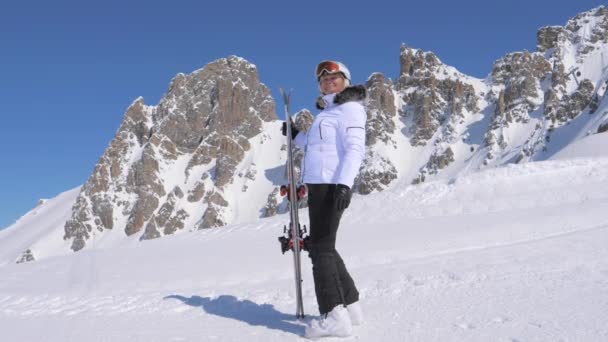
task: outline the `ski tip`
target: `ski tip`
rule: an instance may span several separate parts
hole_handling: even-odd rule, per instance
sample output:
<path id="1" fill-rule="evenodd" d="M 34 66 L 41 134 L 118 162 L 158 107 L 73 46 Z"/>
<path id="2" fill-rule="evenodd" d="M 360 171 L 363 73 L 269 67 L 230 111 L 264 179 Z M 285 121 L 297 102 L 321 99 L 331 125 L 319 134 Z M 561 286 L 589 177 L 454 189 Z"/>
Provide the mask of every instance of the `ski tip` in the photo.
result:
<path id="1" fill-rule="evenodd" d="M 279 87 L 279 90 L 283 98 L 285 104 L 289 104 L 289 100 L 291 95 L 291 92 L 294 90 L 292 89 L 288 92 L 287 92 L 281 87 Z"/>

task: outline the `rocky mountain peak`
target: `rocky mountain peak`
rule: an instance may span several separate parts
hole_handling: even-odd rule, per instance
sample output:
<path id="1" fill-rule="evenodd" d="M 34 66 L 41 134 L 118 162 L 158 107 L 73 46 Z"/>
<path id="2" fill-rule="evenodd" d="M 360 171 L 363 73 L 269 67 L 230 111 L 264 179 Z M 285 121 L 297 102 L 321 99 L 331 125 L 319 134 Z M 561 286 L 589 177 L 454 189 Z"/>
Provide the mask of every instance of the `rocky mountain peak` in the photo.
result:
<path id="1" fill-rule="evenodd" d="M 433 52 L 427 52 L 417 49 L 409 47 L 402 43 L 400 54 L 400 79 L 404 78 L 406 79 L 412 77 L 417 78 L 424 77 L 428 77 L 432 74 L 436 73 L 442 64 Z"/>
<path id="2" fill-rule="evenodd" d="M 537 34 L 537 44 L 538 52 L 531 53 L 526 51 L 509 54 L 495 62 L 491 76 L 493 84 L 494 116 L 489 130 L 486 134 L 486 141 L 489 151 L 486 162 L 501 150 L 508 151 L 513 143 L 505 132 L 513 123 L 526 124 L 532 120 L 537 111 L 542 113 L 543 119 L 537 121 L 527 140 L 523 142 L 521 154 L 514 161 L 533 157 L 539 152 L 545 150 L 551 134 L 554 129 L 567 124 L 587 108 L 591 114 L 596 109 L 605 88 L 606 68 L 604 60 L 604 52 L 608 43 L 608 10 L 603 6 L 580 14 L 569 20 L 565 26 L 550 26 L 541 28 Z"/>
<path id="3" fill-rule="evenodd" d="M 543 102 L 543 94 L 539 83 L 546 78 L 552 70 L 552 66 L 544 57 L 541 53 L 532 53 L 526 51 L 511 53 L 500 59 L 494 64 L 491 76 L 494 84 L 503 86 L 497 99 L 498 103 L 495 113 L 496 119 L 494 125 L 496 127 L 505 123 L 518 122 L 527 122 L 528 118 L 528 113 L 540 106 Z"/>
<path id="4" fill-rule="evenodd" d="M 410 48 L 402 44 L 400 55 L 400 76 L 398 80 L 396 90 L 401 94 L 401 99 L 406 106 L 402 108 L 401 115 L 410 118 L 413 122 L 409 130 L 412 136 L 411 141 L 413 145 L 424 146 L 433 136 L 440 126 L 451 120 L 456 122 L 458 117 L 462 117 L 465 111 L 473 112 L 478 109 L 477 98 L 474 87 L 466 82 L 467 77 L 455 69 L 444 64 L 432 53 Z"/>
<path id="5" fill-rule="evenodd" d="M 599 7 L 589 11 L 581 13 L 569 20 L 565 26 L 565 30 L 569 31 L 572 43 L 581 43 L 581 48 L 580 53 L 584 54 L 594 49 L 591 47 L 599 42 L 600 43 L 608 43 L 608 9 L 604 6 L 599 6 Z"/>
<path id="6" fill-rule="evenodd" d="M 195 150 L 200 144 L 202 138 L 212 132 L 250 138 L 261 131 L 262 122 L 276 119 L 274 104 L 267 88 L 260 84 L 256 67 L 242 58 L 233 56 L 215 61 L 189 75 L 179 74 L 172 81 L 167 93 L 158 106 L 156 117 L 159 124 L 158 133 L 170 139 L 177 147 L 190 151 Z"/>
<path id="7" fill-rule="evenodd" d="M 539 52 L 545 52 L 551 49 L 557 49 L 558 53 L 566 45 L 571 45 L 576 47 L 576 53 L 579 55 L 585 55 L 597 49 L 599 45 L 608 43 L 608 9 L 603 5 L 594 9 L 579 14 L 569 20 L 565 26 L 552 26 L 540 28 L 537 34 L 537 47 Z"/>
<path id="8" fill-rule="evenodd" d="M 276 120 L 275 106 L 269 90 L 259 80 L 256 67 L 242 58 L 231 56 L 213 62 L 190 74 L 177 74 L 171 82 L 167 92 L 157 106 L 145 106 L 143 98 L 136 99 L 128 108 L 116 135 L 97 164 L 93 173 L 82 189 L 73 209 L 72 216 L 65 226 L 65 239 L 72 240 L 72 250 L 82 249 L 90 237 L 98 232 L 118 228 L 130 235 L 143 231 L 142 239 L 153 238 L 183 229 L 185 220 L 198 220 L 197 227 L 202 228 L 226 224 L 221 212 L 228 205 L 222 195 L 224 187 L 232 181 L 238 164 L 250 148 L 249 139 L 261 133 L 264 123 Z M 201 200 L 206 209 L 202 218 L 192 218 L 190 207 Z"/>
<path id="9" fill-rule="evenodd" d="M 537 51 L 544 52 L 557 46 L 558 40 L 564 36 L 565 29 L 560 26 L 548 26 L 542 28 L 538 30 L 537 35 Z"/>

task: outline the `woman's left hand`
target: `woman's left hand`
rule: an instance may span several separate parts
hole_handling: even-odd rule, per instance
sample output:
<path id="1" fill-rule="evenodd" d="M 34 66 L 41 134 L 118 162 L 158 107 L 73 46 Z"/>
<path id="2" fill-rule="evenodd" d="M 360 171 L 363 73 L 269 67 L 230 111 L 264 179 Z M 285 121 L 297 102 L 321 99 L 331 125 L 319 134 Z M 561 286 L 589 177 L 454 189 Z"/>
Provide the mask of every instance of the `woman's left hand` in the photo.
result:
<path id="1" fill-rule="evenodd" d="M 350 189 L 348 186 L 341 184 L 337 184 L 336 187 L 334 195 L 334 201 L 336 209 L 340 210 L 344 210 L 345 209 L 349 206 L 352 194 Z"/>

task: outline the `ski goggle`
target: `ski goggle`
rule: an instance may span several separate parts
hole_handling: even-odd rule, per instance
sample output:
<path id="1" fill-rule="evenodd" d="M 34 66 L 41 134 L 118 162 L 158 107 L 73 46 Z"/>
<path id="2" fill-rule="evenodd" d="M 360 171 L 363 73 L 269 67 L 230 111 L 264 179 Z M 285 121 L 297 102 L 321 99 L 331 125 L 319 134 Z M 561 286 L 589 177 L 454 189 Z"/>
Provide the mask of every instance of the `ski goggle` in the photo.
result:
<path id="1" fill-rule="evenodd" d="M 340 65 L 337 63 L 333 61 L 323 61 L 317 65 L 315 72 L 317 79 L 319 79 L 323 73 L 327 73 L 330 74 L 338 72 L 340 72 Z"/>

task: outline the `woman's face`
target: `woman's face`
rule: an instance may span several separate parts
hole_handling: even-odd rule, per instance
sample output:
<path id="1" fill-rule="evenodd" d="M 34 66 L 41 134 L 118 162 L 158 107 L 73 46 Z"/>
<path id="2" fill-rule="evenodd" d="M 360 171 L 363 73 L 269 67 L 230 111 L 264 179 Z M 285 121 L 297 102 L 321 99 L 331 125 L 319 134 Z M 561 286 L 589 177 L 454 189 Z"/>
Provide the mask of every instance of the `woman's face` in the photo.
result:
<path id="1" fill-rule="evenodd" d="M 320 77 L 320 84 L 321 90 L 323 94 L 329 94 L 338 93 L 345 89 L 346 82 L 341 73 L 335 73 L 333 74 L 325 74 Z"/>

